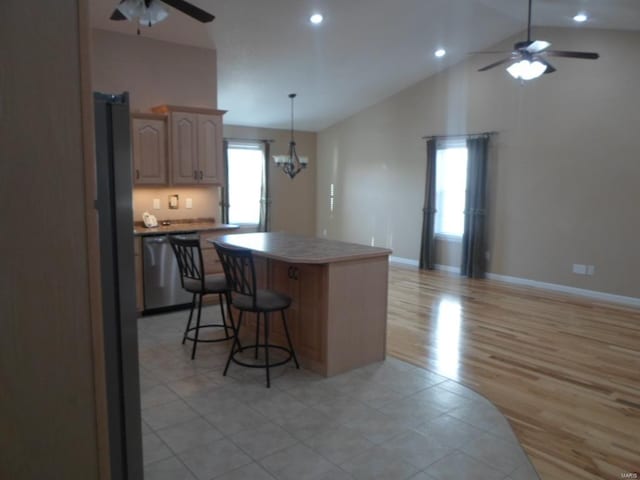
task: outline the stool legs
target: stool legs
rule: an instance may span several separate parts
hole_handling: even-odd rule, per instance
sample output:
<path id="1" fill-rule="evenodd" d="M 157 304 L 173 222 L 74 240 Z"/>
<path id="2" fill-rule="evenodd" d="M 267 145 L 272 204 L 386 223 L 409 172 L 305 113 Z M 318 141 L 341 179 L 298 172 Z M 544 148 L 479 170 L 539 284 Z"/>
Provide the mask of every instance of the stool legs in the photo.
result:
<path id="1" fill-rule="evenodd" d="M 256 332 L 255 349 L 254 358 L 258 360 L 258 346 L 259 342 L 260 322 L 260 315 L 259 311 L 256 315 Z"/>
<path id="2" fill-rule="evenodd" d="M 197 347 L 199 334 L 201 317 L 202 299 L 203 295 L 199 293 L 198 298 L 198 309 L 196 326 L 195 333 L 195 338 L 193 342 L 191 358 L 193 360 L 195 357 L 196 349 Z"/>
<path id="3" fill-rule="evenodd" d="M 267 388 L 270 388 L 270 375 L 269 352 L 269 314 L 263 311 L 263 316 L 265 324 L 264 327 L 265 346 L 264 344 L 265 353 L 266 377 L 267 383 Z"/>
<path id="4" fill-rule="evenodd" d="M 269 345 L 270 323 L 270 313 L 263 311 L 255 312 L 257 325 L 256 328 L 256 344 L 242 347 L 239 340 L 239 334 L 242 323 L 244 311 L 240 310 L 238 321 L 236 325 L 230 312 L 229 316 L 234 333 L 234 338 L 223 373 L 226 377 L 229 366 L 232 360 L 239 365 L 252 368 L 265 368 L 267 388 L 270 388 L 270 371 L 272 366 L 277 366 L 282 365 L 293 359 L 297 369 L 300 368 L 289 333 L 284 310 L 281 310 L 282 319 L 288 345 L 288 350 L 281 345 Z M 265 360 L 264 364 L 250 364 L 244 363 L 239 359 L 235 358 L 235 355 L 245 350 L 252 349 L 257 360 L 259 347 L 263 347 Z M 289 352 L 290 356 L 284 360 L 280 361 L 276 358 L 276 362 L 272 365 L 270 355 L 270 347 Z M 264 344 L 259 344 L 260 320 L 261 322 L 260 313 L 264 322 L 263 330 Z"/>
<path id="5" fill-rule="evenodd" d="M 288 344 L 290 350 L 295 363 L 297 369 L 299 369 L 299 364 L 292 344 L 287 326 L 284 310 L 281 310 L 282 319 L 285 332 Z"/>
<path id="6" fill-rule="evenodd" d="M 192 297 L 191 307 L 187 325 L 186 326 L 183 337 L 182 342 L 183 346 L 185 343 L 190 326 L 191 326 L 192 318 L 196 302 L 196 294 L 194 293 Z"/>
<path id="7" fill-rule="evenodd" d="M 219 303 L 221 312 L 222 320 L 225 332 L 225 336 L 227 339 L 230 338 L 228 330 L 224 308 L 223 298 L 223 294 L 219 292 L 218 297 L 219 295 Z M 225 297 L 226 299 L 226 294 Z"/>
<path id="8" fill-rule="evenodd" d="M 239 315 L 237 328 L 234 329 L 234 340 L 230 350 L 228 358 L 223 372 L 223 376 L 226 376 L 230 363 L 235 352 L 241 350 L 239 339 L 239 333 L 243 317 L 243 311 L 241 310 Z M 238 350 L 236 350 L 236 345 L 238 346 Z M 233 319 L 232 321 L 232 327 L 233 325 Z"/>

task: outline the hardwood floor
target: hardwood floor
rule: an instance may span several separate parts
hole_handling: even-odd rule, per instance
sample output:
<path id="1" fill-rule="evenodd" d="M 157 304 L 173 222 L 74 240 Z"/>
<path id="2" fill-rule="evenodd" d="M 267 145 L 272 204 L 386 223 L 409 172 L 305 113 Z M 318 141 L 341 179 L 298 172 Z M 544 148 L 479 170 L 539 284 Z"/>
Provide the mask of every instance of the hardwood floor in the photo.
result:
<path id="1" fill-rule="evenodd" d="M 392 265 L 389 276 L 388 354 L 424 367 L 464 384 L 490 399 L 508 419 L 543 480 L 640 478 L 640 310 L 597 302 L 538 289 L 513 286 L 490 280 L 470 280 L 457 275 Z"/>

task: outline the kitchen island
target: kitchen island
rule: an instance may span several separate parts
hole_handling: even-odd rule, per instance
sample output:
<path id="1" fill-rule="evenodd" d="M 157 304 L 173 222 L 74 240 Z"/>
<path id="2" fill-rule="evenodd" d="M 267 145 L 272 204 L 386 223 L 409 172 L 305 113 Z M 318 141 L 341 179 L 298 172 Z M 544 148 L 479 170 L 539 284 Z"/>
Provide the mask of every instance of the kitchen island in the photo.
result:
<path id="1" fill-rule="evenodd" d="M 286 313 L 296 354 L 304 367 L 325 376 L 330 376 L 385 359 L 386 334 L 389 249 L 290 234 L 269 232 L 228 235 L 208 240 L 253 250 L 259 287 L 268 288 L 287 294 L 292 298 L 292 304 Z M 284 344 L 285 338 L 280 322 L 273 320 L 270 335 L 276 343 Z"/>

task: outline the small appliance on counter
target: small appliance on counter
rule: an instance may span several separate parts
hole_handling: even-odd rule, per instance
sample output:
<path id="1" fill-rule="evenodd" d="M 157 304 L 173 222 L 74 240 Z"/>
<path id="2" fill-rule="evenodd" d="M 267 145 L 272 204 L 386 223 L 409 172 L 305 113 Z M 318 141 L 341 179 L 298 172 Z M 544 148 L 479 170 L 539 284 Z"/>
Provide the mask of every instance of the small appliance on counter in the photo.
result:
<path id="1" fill-rule="evenodd" d="M 158 226 L 158 222 L 155 216 L 148 213 L 149 212 L 145 212 L 142 214 L 143 222 L 145 226 L 145 227 L 150 228 L 156 227 Z"/>

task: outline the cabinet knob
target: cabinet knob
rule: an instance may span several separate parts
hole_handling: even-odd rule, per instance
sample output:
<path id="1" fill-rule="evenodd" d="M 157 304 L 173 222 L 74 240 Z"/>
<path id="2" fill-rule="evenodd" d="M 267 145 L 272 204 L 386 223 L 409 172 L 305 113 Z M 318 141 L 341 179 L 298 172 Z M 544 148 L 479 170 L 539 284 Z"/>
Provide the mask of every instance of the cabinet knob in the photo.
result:
<path id="1" fill-rule="evenodd" d="M 197 170 L 194 170 L 194 179 L 197 180 L 198 178 L 198 174 Z"/>
<path id="2" fill-rule="evenodd" d="M 135 172 L 136 180 L 139 180 L 140 178 L 140 174 L 139 169 L 136 169 Z"/>
<path id="3" fill-rule="evenodd" d="M 289 266 L 288 269 L 288 278 L 296 280 L 298 280 L 298 271 L 297 267 Z"/>
<path id="4" fill-rule="evenodd" d="M 202 180 L 203 178 L 203 172 L 201 169 L 200 174 L 200 175 L 199 179 Z"/>

